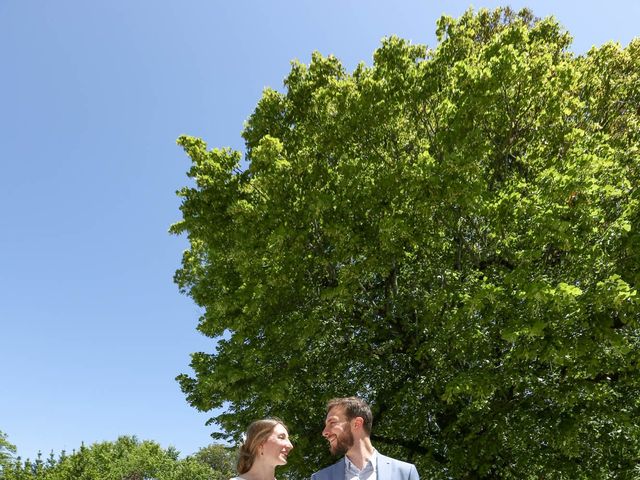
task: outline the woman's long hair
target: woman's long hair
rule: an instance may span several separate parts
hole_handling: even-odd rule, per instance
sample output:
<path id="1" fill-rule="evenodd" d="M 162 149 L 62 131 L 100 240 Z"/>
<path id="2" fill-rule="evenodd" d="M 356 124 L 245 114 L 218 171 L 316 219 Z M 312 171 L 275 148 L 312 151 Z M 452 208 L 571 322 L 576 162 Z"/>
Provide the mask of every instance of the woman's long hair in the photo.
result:
<path id="1" fill-rule="evenodd" d="M 243 442 L 240 446 L 237 467 L 238 474 L 244 474 L 250 470 L 258 453 L 259 448 L 268 438 L 274 429 L 276 425 L 280 424 L 288 431 L 286 426 L 279 418 L 264 418 L 266 419 L 257 420 L 251 423 L 247 429 L 245 438 Z"/>

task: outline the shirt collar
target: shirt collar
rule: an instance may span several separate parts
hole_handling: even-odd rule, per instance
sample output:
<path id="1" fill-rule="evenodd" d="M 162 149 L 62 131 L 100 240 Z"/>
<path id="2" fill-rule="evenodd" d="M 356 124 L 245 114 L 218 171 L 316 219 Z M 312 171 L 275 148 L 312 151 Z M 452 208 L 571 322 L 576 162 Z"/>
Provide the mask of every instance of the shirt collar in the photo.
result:
<path id="1" fill-rule="evenodd" d="M 362 470 L 368 469 L 369 463 L 371 466 L 373 471 L 377 471 L 378 454 L 374 447 L 372 455 L 369 459 L 365 464 Z M 345 454 L 345 466 L 347 471 L 351 471 L 358 472 L 360 471 L 356 465 L 352 463 L 350 459 Z"/>

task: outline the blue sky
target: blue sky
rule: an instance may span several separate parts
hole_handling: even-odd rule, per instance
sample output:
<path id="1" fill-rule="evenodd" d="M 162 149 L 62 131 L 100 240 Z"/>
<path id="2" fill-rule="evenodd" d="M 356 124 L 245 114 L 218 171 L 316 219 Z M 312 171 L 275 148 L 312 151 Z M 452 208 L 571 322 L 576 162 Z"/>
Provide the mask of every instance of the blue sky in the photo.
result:
<path id="1" fill-rule="evenodd" d="M 292 58 L 308 63 L 312 51 L 337 55 L 350 71 L 360 61 L 369 62 L 382 37 L 395 34 L 417 43 L 435 46 L 435 22 L 443 12 L 458 17 L 471 3 L 458 1 L 290 0 L 225 2 L 210 0 L 0 0 L 0 335 L 0 426 L 23 458 L 67 450 L 128 434 L 174 446 L 186 455 L 209 443 L 211 427 L 203 425 L 210 414 L 197 412 L 187 404 L 174 378 L 188 369 L 190 352 L 211 350 L 214 343 L 194 330 L 200 313 L 190 299 L 179 294 L 171 279 L 186 246 L 186 239 L 169 236 L 166 229 L 180 217 L 175 191 L 187 183 L 188 159 L 174 142 L 183 133 L 202 137 L 212 146 L 242 149 L 240 131 L 266 85 L 280 90 Z M 529 5 L 537 16 L 555 15 L 574 36 L 574 52 L 582 53 L 611 39 L 625 45 L 639 33 L 640 2 L 611 0 L 606 2 L 511 1 L 512 8 Z M 505 2 L 477 1 L 473 7 L 495 7 Z"/>

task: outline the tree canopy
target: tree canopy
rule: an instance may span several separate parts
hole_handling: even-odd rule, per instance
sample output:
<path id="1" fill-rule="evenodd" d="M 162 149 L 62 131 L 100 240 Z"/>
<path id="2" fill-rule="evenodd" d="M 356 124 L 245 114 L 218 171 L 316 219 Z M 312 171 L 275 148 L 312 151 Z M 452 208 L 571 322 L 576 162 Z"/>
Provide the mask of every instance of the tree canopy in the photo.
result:
<path id="1" fill-rule="evenodd" d="M 10 462 L 16 452 L 16 447 L 8 441 L 6 434 L 0 431 L 0 472 L 4 465 Z"/>
<path id="2" fill-rule="evenodd" d="M 165 480 L 228 480 L 234 474 L 227 468 L 230 461 L 236 455 L 228 449 L 219 445 L 211 445 L 202 449 L 192 457 L 180 459 L 177 451 L 171 447 L 165 449 L 155 442 L 147 440 L 142 441 L 130 436 L 122 436 L 113 442 L 109 441 L 96 443 L 88 447 L 81 445 L 79 449 L 68 455 L 63 451 L 57 459 L 52 453 L 47 459 L 43 460 L 40 454 L 35 460 L 22 461 L 18 458 L 5 463 L 0 471 L 0 479 L 5 480 L 144 480 L 148 479 Z"/>
<path id="3" fill-rule="evenodd" d="M 578 57 L 570 51 L 571 37 L 553 18 L 537 19 L 529 10 L 468 11 L 458 19 L 444 16 L 437 22 L 437 47 L 430 49 L 393 36 L 383 40 L 370 65 L 360 64 L 349 74 L 335 57 L 314 53 L 308 65 L 293 61 L 282 92 L 267 88 L 244 128 L 245 152 L 207 147 L 203 140 L 183 135 L 178 141 L 193 162 L 188 174 L 195 183 L 180 190 L 182 219 L 171 227 L 172 234 L 186 234 L 190 243 L 174 280 L 204 311 L 197 329 L 213 339 L 211 351 L 192 354 L 193 373 L 177 377 L 190 404 L 200 410 L 225 409 L 211 420 L 224 430 L 219 436 L 234 440 L 253 418 L 280 415 L 291 427 L 296 447 L 290 457 L 289 478 L 301 478 L 331 461 L 321 434 L 325 401 L 334 396 L 359 395 L 371 402 L 374 413 L 373 444 L 381 451 L 416 463 L 423 478 L 445 479 L 526 478 L 631 478 L 640 474 L 639 328 L 640 232 L 639 190 L 640 40 L 623 47 L 611 42 Z"/>

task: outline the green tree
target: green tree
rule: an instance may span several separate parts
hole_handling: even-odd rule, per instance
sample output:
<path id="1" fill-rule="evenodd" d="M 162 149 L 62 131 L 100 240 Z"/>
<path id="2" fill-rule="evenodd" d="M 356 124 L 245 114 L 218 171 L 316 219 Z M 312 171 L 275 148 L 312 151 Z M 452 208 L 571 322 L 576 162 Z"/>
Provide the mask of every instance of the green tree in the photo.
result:
<path id="1" fill-rule="evenodd" d="M 8 441 L 6 434 L 0 431 L 0 472 L 11 462 L 16 452 L 16 447 Z"/>
<path id="2" fill-rule="evenodd" d="M 640 41 L 636 39 L 624 48 L 612 42 L 578 57 L 570 52 L 571 38 L 553 18 L 536 19 L 529 10 L 467 11 L 459 20 L 444 16 L 437 23 L 438 47 L 431 49 L 393 37 L 384 39 L 370 67 L 362 64 L 348 74 L 336 58 L 314 53 L 309 66 L 294 61 L 283 93 L 267 88 L 244 128 L 246 155 L 227 149 L 209 149 L 203 140 L 183 135 L 178 141 L 192 160 L 193 186 L 180 189 L 182 219 L 170 228 L 173 234 L 187 234 L 190 244 L 174 280 L 205 311 L 197 328 L 217 342 L 211 351 L 192 354 L 193 374 L 177 377 L 191 405 L 203 411 L 226 407 L 213 421 L 224 430 L 219 436 L 235 440 L 251 420 L 266 415 L 282 416 L 297 436 L 289 477 L 301 478 L 330 461 L 320 434 L 327 398 L 356 394 L 370 400 L 375 415 L 374 442 L 380 451 L 416 462 L 424 478 L 491 479 L 559 479 L 636 478 L 640 473 L 639 339 L 640 221 L 639 165 Z"/>
<path id="3" fill-rule="evenodd" d="M 232 448 L 219 444 L 212 444 L 198 450 L 193 456 L 196 461 L 209 466 L 213 470 L 220 473 L 221 478 L 225 480 L 236 476 L 236 470 L 237 454 L 234 448 Z"/>
<path id="4" fill-rule="evenodd" d="M 113 442 L 100 442 L 87 447 L 83 445 L 76 451 L 69 455 L 62 453 L 57 460 L 52 456 L 45 462 L 39 457 L 34 461 L 15 462 L 1 472 L 0 479 L 7 480 L 145 480 L 149 479 L 164 480 L 224 480 L 223 473 L 212 469 L 209 465 L 195 458 L 180 459 L 177 451 L 171 447 L 165 450 L 154 441 L 140 441 L 134 437 L 124 436 Z"/>

